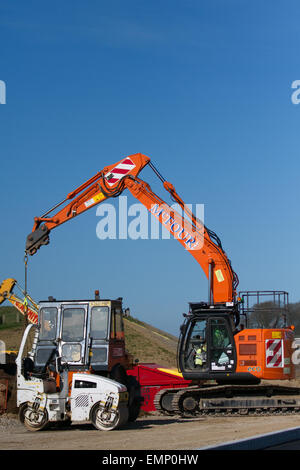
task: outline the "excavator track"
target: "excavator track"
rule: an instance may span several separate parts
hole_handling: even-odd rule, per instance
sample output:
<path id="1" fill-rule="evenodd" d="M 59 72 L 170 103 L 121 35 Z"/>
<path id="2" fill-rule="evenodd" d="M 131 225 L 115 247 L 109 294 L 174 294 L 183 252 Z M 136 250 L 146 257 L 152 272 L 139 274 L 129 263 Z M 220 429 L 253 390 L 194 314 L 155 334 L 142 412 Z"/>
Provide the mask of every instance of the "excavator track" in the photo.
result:
<path id="1" fill-rule="evenodd" d="M 178 415 L 183 417 L 208 416 L 243 416 L 247 415 L 256 416 L 280 414 L 293 414 L 300 413 L 300 388 L 285 386 L 280 386 L 269 384 L 264 385 L 251 386 L 241 385 L 227 385 L 195 386 L 177 389 L 167 390 L 169 389 L 161 390 L 156 396 L 154 402 L 157 411 L 163 414 L 174 415 Z"/>
<path id="2" fill-rule="evenodd" d="M 158 392 L 155 396 L 153 402 L 156 410 L 162 414 L 169 415 L 179 414 L 177 412 L 173 407 L 173 399 L 178 393 L 183 392 L 187 390 L 186 388 L 175 388 L 173 389 L 163 389 Z M 198 390 L 199 388 L 198 386 L 192 387 L 188 387 L 188 390 L 192 391 L 193 389 Z"/>

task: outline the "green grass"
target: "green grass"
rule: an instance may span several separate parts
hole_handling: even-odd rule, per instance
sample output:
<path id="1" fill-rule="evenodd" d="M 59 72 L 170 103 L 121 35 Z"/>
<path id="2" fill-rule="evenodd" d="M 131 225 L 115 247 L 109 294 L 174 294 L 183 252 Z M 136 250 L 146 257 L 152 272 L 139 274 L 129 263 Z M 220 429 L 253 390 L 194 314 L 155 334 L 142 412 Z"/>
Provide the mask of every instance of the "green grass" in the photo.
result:
<path id="1" fill-rule="evenodd" d="M 160 343 L 159 337 L 156 337 L 154 342 L 149 334 L 152 329 L 145 327 L 146 324 L 136 319 L 130 318 L 127 317 L 124 322 L 125 330 L 125 342 L 127 351 L 133 356 L 133 360 L 138 358 L 140 362 L 153 362 L 163 364 L 170 367 L 176 367 L 176 354 L 168 349 Z M 138 332 L 132 329 L 131 324 L 135 323 L 144 327 L 144 329 Z"/>
<path id="2" fill-rule="evenodd" d="M 144 323 L 137 319 L 131 316 L 127 316 L 129 317 L 125 317 L 127 321 L 138 324 L 142 326 L 144 326 Z"/>
<path id="3" fill-rule="evenodd" d="M 159 329 L 159 328 L 154 327 L 151 325 L 145 322 L 143 322 L 131 316 L 125 317 L 125 319 L 130 322 L 135 323 L 144 327 L 147 326 L 148 326 L 152 329 L 162 333 L 163 335 L 164 336 L 172 340 L 177 340 L 177 338 L 175 336 L 168 333 Z"/>
<path id="4" fill-rule="evenodd" d="M 21 326 L 23 324 L 20 322 L 14 322 L 16 323 L 12 323 L 1 325 L 0 326 L 0 331 L 2 330 L 13 329 Z"/>
<path id="5" fill-rule="evenodd" d="M 0 308 L 0 330 L 14 328 L 22 325 L 24 317 L 23 316 L 15 307 L 11 306 L 3 306 L 1 307 Z M 16 319 L 18 312 L 19 314 L 20 321 L 18 323 Z M 2 325 L 1 321 L 4 314 L 5 318 L 5 321 Z"/>

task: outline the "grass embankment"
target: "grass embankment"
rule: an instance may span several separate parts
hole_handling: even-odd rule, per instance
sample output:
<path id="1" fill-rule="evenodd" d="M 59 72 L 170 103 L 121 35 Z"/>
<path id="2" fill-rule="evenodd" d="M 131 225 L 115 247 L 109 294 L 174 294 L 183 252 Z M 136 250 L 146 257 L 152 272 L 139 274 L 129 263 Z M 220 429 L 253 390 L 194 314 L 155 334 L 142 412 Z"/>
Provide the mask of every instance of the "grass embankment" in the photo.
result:
<path id="1" fill-rule="evenodd" d="M 126 348 L 133 357 L 135 359 L 139 359 L 139 362 L 148 362 L 157 363 L 169 367 L 176 367 L 176 348 L 177 344 L 176 340 L 166 333 L 156 329 L 144 323 L 130 317 L 123 320 L 124 321 L 126 344 Z"/>
<path id="2" fill-rule="evenodd" d="M 15 307 L 11 306 L 4 306 L 0 307 L 0 331 L 4 329 L 9 329 L 19 327 L 23 324 L 23 321 L 24 317 L 18 311 Z"/>

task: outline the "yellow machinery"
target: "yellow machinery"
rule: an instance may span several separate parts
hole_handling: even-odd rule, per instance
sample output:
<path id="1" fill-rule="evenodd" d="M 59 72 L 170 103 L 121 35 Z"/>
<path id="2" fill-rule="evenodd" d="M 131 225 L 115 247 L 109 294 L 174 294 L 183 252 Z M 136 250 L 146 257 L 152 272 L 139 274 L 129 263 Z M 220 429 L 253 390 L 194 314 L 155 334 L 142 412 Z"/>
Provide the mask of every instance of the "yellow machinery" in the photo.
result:
<path id="1" fill-rule="evenodd" d="M 0 304 L 7 300 L 20 312 L 25 316 L 26 316 L 29 322 L 34 324 L 38 324 L 38 306 L 34 300 L 26 293 L 23 290 L 18 284 L 16 280 L 11 278 L 8 278 L 3 281 L 0 286 Z M 24 297 L 23 300 L 13 293 L 14 288 L 16 285 L 22 293 Z"/>

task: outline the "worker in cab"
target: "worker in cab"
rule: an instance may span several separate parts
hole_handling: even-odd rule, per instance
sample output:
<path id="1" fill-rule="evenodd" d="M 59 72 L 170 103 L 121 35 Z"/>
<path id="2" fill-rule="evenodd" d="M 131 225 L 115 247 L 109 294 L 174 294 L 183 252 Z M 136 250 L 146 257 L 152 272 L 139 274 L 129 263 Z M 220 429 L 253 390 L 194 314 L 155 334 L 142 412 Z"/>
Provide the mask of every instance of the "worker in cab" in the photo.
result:
<path id="1" fill-rule="evenodd" d="M 52 339 L 54 335 L 54 326 L 50 319 L 45 319 L 43 323 L 43 338 L 46 339 Z"/>
<path id="2" fill-rule="evenodd" d="M 207 359 L 207 347 L 206 343 L 204 339 L 202 339 L 200 343 L 196 346 L 195 351 L 195 355 L 194 359 L 195 367 L 204 367 L 206 363 Z"/>

